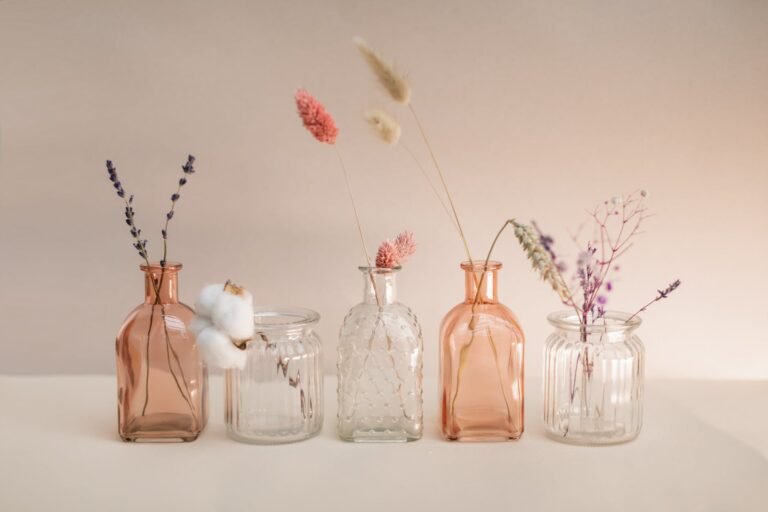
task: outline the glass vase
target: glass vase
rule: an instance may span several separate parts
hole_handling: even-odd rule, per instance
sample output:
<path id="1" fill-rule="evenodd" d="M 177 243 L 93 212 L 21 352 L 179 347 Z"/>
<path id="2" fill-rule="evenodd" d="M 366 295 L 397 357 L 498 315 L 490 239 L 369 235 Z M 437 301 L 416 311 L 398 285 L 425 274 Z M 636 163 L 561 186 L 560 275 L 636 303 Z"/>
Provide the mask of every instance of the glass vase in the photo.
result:
<path id="1" fill-rule="evenodd" d="M 421 437 L 423 428 L 422 395 L 423 345 L 421 328 L 416 317 L 408 307 L 398 302 L 396 296 L 396 277 L 399 267 L 391 269 L 360 267 L 363 276 L 363 302 L 353 307 L 346 317 L 341 328 L 338 349 L 338 434 L 341 440 L 359 442 L 401 442 L 417 440 Z"/>
<path id="2" fill-rule="evenodd" d="M 180 263 L 167 262 L 163 269 L 159 263 L 141 266 L 145 281 L 145 300 L 128 315 L 116 338 L 118 396 L 118 435 L 125 441 L 194 441 L 206 425 L 208 415 L 207 370 L 199 355 L 193 334 L 187 328 L 194 316 L 193 310 L 178 300 L 178 274 L 182 267 Z"/>
<path id="3" fill-rule="evenodd" d="M 550 314 L 547 320 L 556 328 L 547 340 L 544 355 L 544 426 L 550 437 L 563 442 L 588 445 L 613 444 L 632 440 L 639 434 L 642 424 L 644 365 L 644 346 L 635 333 L 641 322 L 639 317 L 630 318 L 629 314 L 609 311 L 593 325 L 582 326 L 576 313 L 568 311 Z"/>
<path id="4" fill-rule="evenodd" d="M 226 426 L 229 437 L 242 442 L 268 444 L 293 442 L 311 437 L 320 431 L 323 421 L 323 382 L 321 341 L 313 330 L 320 317 L 315 311 L 298 308 L 288 309 L 257 308 L 255 312 L 255 326 L 253 338 L 245 346 L 247 360 L 244 369 L 230 369 L 226 371 Z"/>
<path id="5" fill-rule="evenodd" d="M 524 424 L 524 335 L 514 314 L 497 300 L 497 274 L 502 265 L 498 262 L 476 262 L 472 264 L 465 262 L 461 264 L 465 279 L 465 300 L 450 311 L 443 320 L 440 331 L 441 419 L 441 431 L 445 440 L 474 441 L 499 441 L 517 439 L 523 434 Z"/>

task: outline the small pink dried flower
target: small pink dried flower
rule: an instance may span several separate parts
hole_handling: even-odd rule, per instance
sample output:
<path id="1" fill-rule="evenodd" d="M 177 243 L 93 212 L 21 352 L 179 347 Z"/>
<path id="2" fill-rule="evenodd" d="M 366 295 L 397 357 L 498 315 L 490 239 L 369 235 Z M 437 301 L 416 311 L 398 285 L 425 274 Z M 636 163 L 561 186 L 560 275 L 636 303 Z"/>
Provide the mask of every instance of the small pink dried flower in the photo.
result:
<path id="1" fill-rule="evenodd" d="M 306 90 L 301 88 L 296 91 L 294 96 L 299 116 L 301 117 L 304 126 L 318 141 L 329 144 L 334 144 L 338 133 L 338 129 L 333 118 L 319 101 Z"/>
<path id="2" fill-rule="evenodd" d="M 397 236 L 394 242 L 399 254 L 399 263 L 404 263 L 411 256 L 415 253 L 416 245 L 413 233 L 407 230 Z"/>
<path id="3" fill-rule="evenodd" d="M 398 264 L 399 251 L 393 242 L 389 240 L 386 240 L 379 246 L 376 257 L 376 268 L 395 268 Z"/>
<path id="4" fill-rule="evenodd" d="M 408 258 L 414 254 L 416 247 L 412 231 L 404 231 L 396 237 L 394 241 L 386 240 L 379 246 L 376 258 L 376 267 L 381 268 L 393 268 L 405 262 Z"/>

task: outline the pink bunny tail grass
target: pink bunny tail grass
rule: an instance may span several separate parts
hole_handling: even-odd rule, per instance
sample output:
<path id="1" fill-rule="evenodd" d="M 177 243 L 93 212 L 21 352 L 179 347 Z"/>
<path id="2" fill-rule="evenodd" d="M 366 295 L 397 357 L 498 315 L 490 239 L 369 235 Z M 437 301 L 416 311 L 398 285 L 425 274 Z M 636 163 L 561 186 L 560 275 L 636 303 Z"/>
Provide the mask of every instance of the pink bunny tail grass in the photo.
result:
<path id="1" fill-rule="evenodd" d="M 386 240 L 379 246 L 376 257 L 376 268 L 393 268 L 397 266 L 399 261 L 398 259 L 399 253 L 394 243 L 390 240 Z"/>
<path id="2" fill-rule="evenodd" d="M 416 247 L 412 231 L 405 231 L 396 237 L 394 241 L 386 240 L 379 246 L 376 257 L 376 267 L 381 268 L 393 268 L 398 266 L 405 262 L 408 258 L 414 254 Z"/>
<path id="3" fill-rule="evenodd" d="M 298 113 L 302 120 L 304 126 L 318 141 L 329 144 L 334 144 L 338 133 L 338 129 L 333 118 L 319 101 L 304 89 L 297 89 L 294 96 L 296 103 Z"/>
<path id="4" fill-rule="evenodd" d="M 415 253 L 416 245 L 413 233 L 407 230 L 398 235 L 395 239 L 394 243 L 399 255 L 399 263 L 403 263 Z"/>

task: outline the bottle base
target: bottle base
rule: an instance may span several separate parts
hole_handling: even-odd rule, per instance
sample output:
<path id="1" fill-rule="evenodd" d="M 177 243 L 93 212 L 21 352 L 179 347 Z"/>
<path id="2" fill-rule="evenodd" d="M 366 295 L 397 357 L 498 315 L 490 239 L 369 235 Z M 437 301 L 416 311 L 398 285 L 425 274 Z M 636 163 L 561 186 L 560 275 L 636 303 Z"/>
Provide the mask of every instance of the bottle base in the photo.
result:
<path id="1" fill-rule="evenodd" d="M 468 442 L 497 442 L 518 441 L 522 436 L 522 432 L 518 433 L 491 431 L 478 431 L 474 432 L 464 432 L 456 434 L 452 434 L 443 432 L 442 438 L 447 441 Z"/>
<path id="2" fill-rule="evenodd" d="M 188 415 L 168 413 L 162 413 L 136 417 L 123 429 L 119 429 L 119 437 L 126 442 L 191 442 L 197 439 L 202 431 L 202 428 L 193 428 L 197 421 L 192 417 Z"/>
<path id="3" fill-rule="evenodd" d="M 195 427 L 198 421 L 191 416 L 184 414 L 162 413 L 135 417 L 124 429 L 119 429 L 118 433 L 124 442 L 153 442 L 157 443 L 190 442 L 198 438 L 203 430 L 202 427 Z"/>
<path id="4" fill-rule="evenodd" d="M 360 430 L 349 433 L 338 432 L 339 438 L 343 441 L 357 443 L 403 443 L 416 441 L 422 438 L 421 433 L 407 433 L 403 431 L 397 431 L 386 429 L 371 429 L 369 430 Z"/>

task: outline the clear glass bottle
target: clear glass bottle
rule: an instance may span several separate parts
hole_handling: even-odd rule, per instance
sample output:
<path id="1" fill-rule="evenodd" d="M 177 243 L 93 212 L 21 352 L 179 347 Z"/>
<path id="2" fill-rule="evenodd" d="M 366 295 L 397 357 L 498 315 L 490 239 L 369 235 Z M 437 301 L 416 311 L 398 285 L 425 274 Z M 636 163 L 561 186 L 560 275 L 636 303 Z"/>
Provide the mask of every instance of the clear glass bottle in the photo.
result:
<path id="1" fill-rule="evenodd" d="M 164 269 L 157 263 L 140 267 L 145 277 L 145 301 L 129 314 L 118 333 L 116 341 L 118 396 L 118 432 L 123 441 L 194 441 L 206 425 L 208 415 L 207 370 L 198 353 L 194 336 L 187 328 L 194 316 L 193 310 L 178 300 L 178 273 L 182 267 L 181 263 L 168 262 Z"/>
<path id="2" fill-rule="evenodd" d="M 363 277 L 363 302 L 353 307 L 346 317 L 341 328 L 338 350 L 338 436 L 345 441 L 366 442 L 401 442 L 419 440 L 423 430 L 422 392 L 423 346 L 421 328 L 416 317 L 408 307 L 398 302 L 396 296 L 396 275 L 400 267 L 391 269 L 360 267 Z"/>
<path id="3" fill-rule="evenodd" d="M 641 322 L 639 317 L 630 318 L 629 313 L 609 312 L 594 325 L 581 326 L 576 313 L 567 311 L 550 314 L 547 320 L 556 328 L 547 340 L 544 355 L 544 426 L 550 437 L 563 442 L 589 445 L 622 443 L 633 439 L 639 434 L 642 424 L 644 365 L 644 346 L 635 333 Z"/>
<path id="4" fill-rule="evenodd" d="M 244 369 L 226 369 L 226 427 L 230 437 L 241 442 L 271 444 L 299 441 L 313 436 L 321 430 L 323 421 L 323 382 L 321 341 L 313 329 L 319 320 L 319 314 L 311 310 L 296 308 L 256 308 L 255 313 L 255 327 L 253 339 L 246 343 L 247 362 Z"/>
<path id="5" fill-rule="evenodd" d="M 497 274 L 502 265 L 498 262 L 489 262 L 485 271 L 485 262 L 465 263 L 460 264 L 465 273 L 465 301 L 453 308 L 443 320 L 440 331 L 441 419 L 442 436 L 447 440 L 500 441 L 519 438 L 524 432 L 524 335 L 514 314 L 497 300 Z"/>

